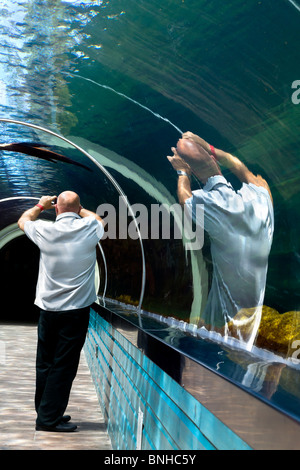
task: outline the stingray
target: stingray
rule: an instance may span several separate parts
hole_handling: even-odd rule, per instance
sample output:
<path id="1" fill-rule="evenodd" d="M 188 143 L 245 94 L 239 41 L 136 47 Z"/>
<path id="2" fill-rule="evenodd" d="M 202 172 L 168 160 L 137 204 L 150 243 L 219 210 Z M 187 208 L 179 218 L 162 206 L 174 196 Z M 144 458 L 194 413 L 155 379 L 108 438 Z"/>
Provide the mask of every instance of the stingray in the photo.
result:
<path id="1" fill-rule="evenodd" d="M 27 142 L 15 142 L 17 143 L 0 144 L 0 151 L 7 151 L 21 153 L 46 160 L 52 162 L 56 163 L 58 161 L 79 166 L 88 170 L 88 171 L 92 171 L 89 167 L 83 164 L 77 162 L 65 156 L 48 149 L 49 145 L 39 143 Z"/>

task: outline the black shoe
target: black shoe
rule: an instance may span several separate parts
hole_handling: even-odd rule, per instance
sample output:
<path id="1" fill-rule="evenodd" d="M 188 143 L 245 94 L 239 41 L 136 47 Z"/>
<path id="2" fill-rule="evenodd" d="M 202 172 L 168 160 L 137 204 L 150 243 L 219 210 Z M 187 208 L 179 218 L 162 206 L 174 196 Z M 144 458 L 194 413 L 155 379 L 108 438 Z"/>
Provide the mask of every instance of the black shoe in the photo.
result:
<path id="1" fill-rule="evenodd" d="M 61 420 L 62 422 L 66 423 L 70 421 L 71 420 L 71 416 L 69 415 L 64 415 Z"/>
<path id="2" fill-rule="evenodd" d="M 36 424 L 36 430 L 38 431 L 57 432 L 72 432 L 76 430 L 77 428 L 77 426 L 70 423 L 66 423 L 62 421 L 57 425 L 55 426 L 45 426 Z"/>

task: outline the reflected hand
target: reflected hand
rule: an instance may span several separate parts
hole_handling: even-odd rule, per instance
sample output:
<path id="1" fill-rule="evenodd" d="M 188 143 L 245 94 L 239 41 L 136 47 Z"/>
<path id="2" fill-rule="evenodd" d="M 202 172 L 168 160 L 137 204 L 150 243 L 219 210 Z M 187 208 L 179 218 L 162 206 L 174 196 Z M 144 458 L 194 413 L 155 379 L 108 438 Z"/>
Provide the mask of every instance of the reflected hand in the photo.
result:
<path id="1" fill-rule="evenodd" d="M 210 154 L 211 154 L 211 149 L 209 144 L 203 139 L 197 135 L 192 133 L 192 132 L 189 131 L 182 134 L 182 136 L 183 139 L 188 139 L 192 140 L 196 143 L 198 144 Z"/>
<path id="2" fill-rule="evenodd" d="M 173 167 L 175 171 L 181 170 L 179 171 L 184 171 L 189 175 L 191 175 L 192 171 L 190 167 L 178 154 L 175 148 L 173 147 L 170 149 L 172 150 L 174 155 L 172 156 L 167 156 L 167 158 Z"/>
<path id="3" fill-rule="evenodd" d="M 214 148 L 214 154 L 212 151 L 211 145 L 203 139 L 197 135 L 193 133 L 189 131 L 184 133 L 183 132 L 182 139 L 188 139 L 193 141 L 197 144 L 201 146 L 209 155 L 214 157 L 217 161 L 220 164 L 226 167 L 230 166 L 231 155 L 218 148 Z"/>

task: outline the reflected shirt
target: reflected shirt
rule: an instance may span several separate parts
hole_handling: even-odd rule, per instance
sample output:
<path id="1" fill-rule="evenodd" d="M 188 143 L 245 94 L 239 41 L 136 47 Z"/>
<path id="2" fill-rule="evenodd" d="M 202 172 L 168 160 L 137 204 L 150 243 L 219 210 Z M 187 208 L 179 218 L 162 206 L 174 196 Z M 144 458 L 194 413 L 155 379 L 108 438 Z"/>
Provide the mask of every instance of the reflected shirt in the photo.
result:
<path id="1" fill-rule="evenodd" d="M 213 326 L 222 326 L 229 321 L 241 308 L 260 307 L 263 303 L 268 265 L 268 258 L 272 243 L 274 227 L 274 217 L 272 201 L 267 190 L 251 183 L 243 183 L 240 190 L 235 191 L 230 183 L 221 174 L 209 178 L 203 189 L 192 191 L 192 197 L 186 201 L 186 206 L 195 220 L 196 204 L 204 204 L 204 230 L 208 233 L 211 244 L 211 253 L 213 265 L 213 279 L 202 319 Z"/>
<path id="2" fill-rule="evenodd" d="M 95 285 L 96 245 L 103 236 L 104 230 L 103 224 L 92 216 L 81 218 L 78 214 L 71 212 L 66 212 L 57 216 L 56 221 L 50 222 L 39 220 L 25 222 L 24 228 L 25 234 L 40 248 L 40 258 L 38 280 L 36 290 L 35 304 L 43 310 L 54 311 L 61 311 L 77 309 L 89 306 L 97 299 Z"/>

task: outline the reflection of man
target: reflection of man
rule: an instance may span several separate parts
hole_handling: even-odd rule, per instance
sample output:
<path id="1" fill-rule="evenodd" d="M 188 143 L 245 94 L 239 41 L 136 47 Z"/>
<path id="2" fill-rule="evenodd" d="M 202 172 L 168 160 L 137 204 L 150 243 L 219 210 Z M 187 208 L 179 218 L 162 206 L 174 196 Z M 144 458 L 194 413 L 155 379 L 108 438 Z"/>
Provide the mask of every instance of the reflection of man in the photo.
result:
<path id="1" fill-rule="evenodd" d="M 98 215 L 81 207 L 78 195 L 71 191 L 65 191 L 59 195 L 56 206 L 51 205 L 57 197 L 43 196 L 37 205 L 25 212 L 18 221 L 19 226 L 25 233 L 40 249 L 40 264 L 35 303 L 41 308 L 38 329 L 38 342 L 36 368 L 36 389 L 35 402 L 37 414 L 36 430 L 67 432 L 74 431 L 76 426 L 68 422 L 71 417 L 63 415 L 67 405 L 73 380 L 76 376 L 81 350 L 84 343 L 88 326 L 90 305 L 96 300 L 95 283 L 96 246 L 104 232 L 102 221 Z M 55 206 L 57 217 L 54 223 L 36 220 L 42 210 L 50 208 Z"/>
<path id="2" fill-rule="evenodd" d="M 257 307 L 262 305 L 264 296 L 267 270 L 268 258 L 272 242 L 274 218 L 271 192 L 267 183 L 261 176 L 256 176 L 237 158 L 219 149 L 215 149 L 202 139 L 187 131 L 177 143 L 177 149 L 172 149 L 174 155 L 168 157 L 173 167 L 179 173 L 178 186 L 178 192 L 179 202 L 186 205 L 194 216 L 196 204 L 204 204 L 204 228 L 209 235 L 211 243 L 211 252 L 213 264 L 213 275 L 212 284 L 203 316 L 205 323 L 211 327 L 224 327 L 242 308 Z M 242 184 L 241 189 L 236 192 L 221 173 L 219 163 L 236 175 Z M 189 177 L 192 171 L 201 182 L 204 188 L 192 192 Z"/>

